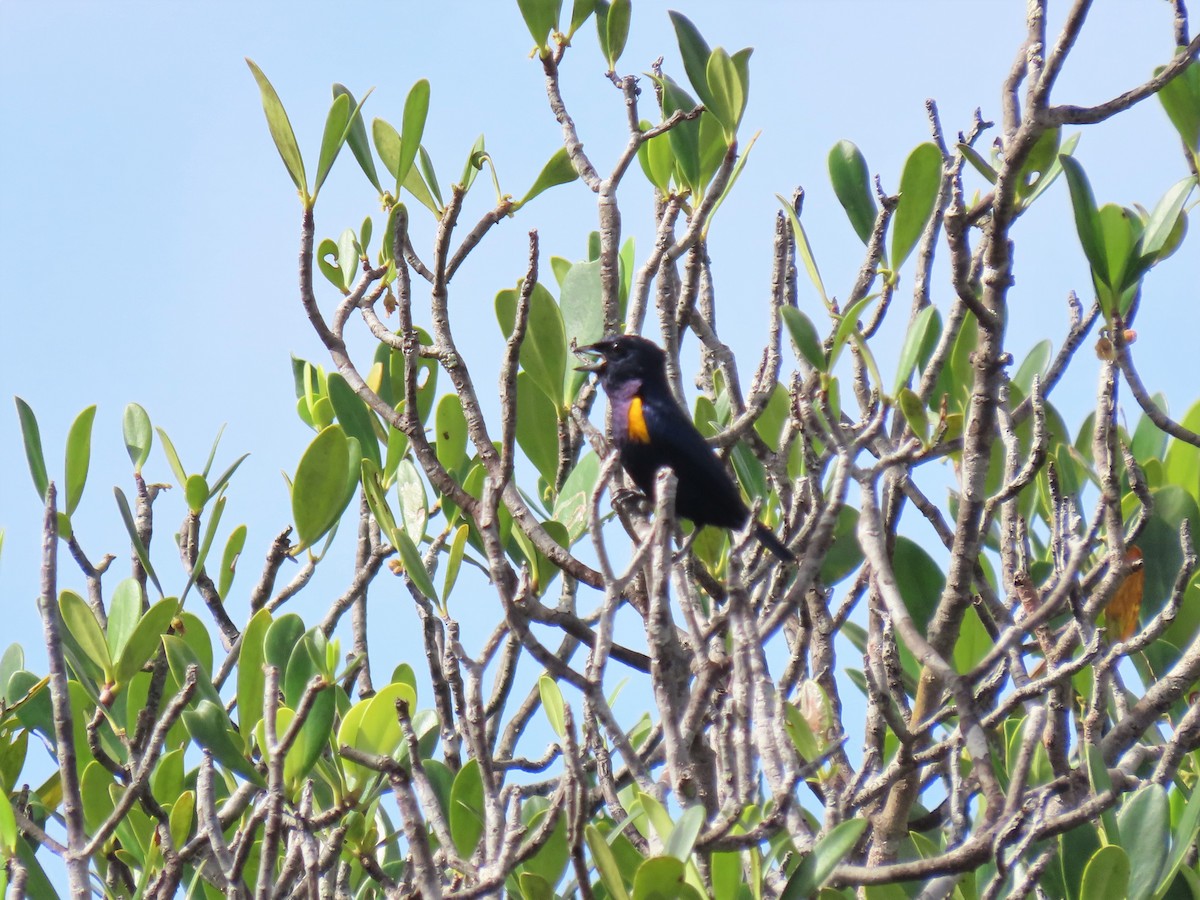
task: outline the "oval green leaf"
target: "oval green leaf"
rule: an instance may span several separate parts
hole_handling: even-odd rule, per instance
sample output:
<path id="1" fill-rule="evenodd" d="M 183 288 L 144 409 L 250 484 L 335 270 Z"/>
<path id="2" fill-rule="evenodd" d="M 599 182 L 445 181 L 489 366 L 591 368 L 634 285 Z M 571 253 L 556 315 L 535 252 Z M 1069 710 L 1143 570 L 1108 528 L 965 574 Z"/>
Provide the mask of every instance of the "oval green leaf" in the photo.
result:
<path id="1" fill-rule="evenodd" d="M 832 185 L 838 199 L 845 211 L 855 232 L 864 243 L 868 243 L 877 213 L 875 201 L 871 191 L 869 171 L 864 157 L 858 147 L 848 140 L 840 140 L 831 150 L 828 157 L 828 166 Z"/>
<path id="2" fill-rule="evenodd" d="M 143 407 L 135 403 L 129 403 L 123 412 L 123 437 L 128 454 L 136 472 L 140 472 L 149 455 L 153 440 L 153 432 L 149 416 Z"/>
<path id="3" fill-rule="evenodd" d="M 892 220 L 892 241 L 891 264 L 894 269 L 899 269 L 915 247 L 933 212 L 943 175 L 941 152 L 935 144 L 928 141 L 915 148 L 906 160 L 901 176 L 899 200 Z"/>
<path id="4" fill-rule="evenodd" d="M 339 518 L 348 499 L 346 495 L 347 470 L 349 463 L 349 446 L 344 429 L 338 425 L 330 425 L 320 432 L 305 451 L 297 468 L 292 487 L 292 501 L 293 517 L 301 548 L 310 546 L 326 534 Z"/>

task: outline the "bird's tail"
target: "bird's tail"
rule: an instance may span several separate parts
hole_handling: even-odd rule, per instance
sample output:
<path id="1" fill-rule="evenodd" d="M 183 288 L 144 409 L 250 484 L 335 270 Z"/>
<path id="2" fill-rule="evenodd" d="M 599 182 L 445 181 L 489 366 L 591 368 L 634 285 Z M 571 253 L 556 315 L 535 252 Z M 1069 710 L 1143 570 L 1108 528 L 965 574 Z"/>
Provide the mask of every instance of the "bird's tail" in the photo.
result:
<path id="1" fill-rule="evenodd" d="M 776 536 L 767 526 L 760 522 L 756 522 L 754 529 L 755 535 L 762 545 L 782 562 L 795 562 L 795 556 Z"/>

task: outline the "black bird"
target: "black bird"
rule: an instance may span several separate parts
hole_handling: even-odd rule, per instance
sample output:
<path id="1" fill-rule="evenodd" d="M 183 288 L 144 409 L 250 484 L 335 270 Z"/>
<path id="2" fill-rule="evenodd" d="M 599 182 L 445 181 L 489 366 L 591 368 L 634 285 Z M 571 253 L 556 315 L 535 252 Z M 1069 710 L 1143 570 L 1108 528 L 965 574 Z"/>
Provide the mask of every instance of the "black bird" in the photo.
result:
<path id="1" fill-rule="evenodd" d="M 597 360 L 577 368 L 583 371 L 596 372 L 609 400 L 611 433 L 625 471 L 646 497 L 653 497 L 657 472 L 664 467 L 672 469 L 677 478 L 676 513 L 699 526 L 710 525 L 730 529 L 743 529 L 750 516 L 739 489 L 718 457 L 673 397 L 666 376 L 664 351 L 651 341 L 636 335 L 623 335 L 578 348 L 577 353 L 595 355 Z M 782 561 L 794 561 L 794 555 L 764 524 L 755 522 L 755 534 L 761 543 Z"/>

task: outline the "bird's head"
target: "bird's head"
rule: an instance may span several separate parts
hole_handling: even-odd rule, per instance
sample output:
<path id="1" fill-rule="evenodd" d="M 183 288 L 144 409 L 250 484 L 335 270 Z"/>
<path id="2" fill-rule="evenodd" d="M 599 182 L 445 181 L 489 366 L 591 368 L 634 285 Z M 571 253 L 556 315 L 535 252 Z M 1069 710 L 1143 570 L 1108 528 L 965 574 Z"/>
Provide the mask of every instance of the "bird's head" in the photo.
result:
<path id="1" fill-rule="evenodd" d="M 578 371 L 594 372 L 599 375 L 602 384 L 607 391 L 634 380 L 641 382 L 665 379 L 665 352 L 651 341 L 636 335 L 621 335 L 578 348 L 574 352 L 581 357 L 592 357 L 588 362 L 577 367 Z"/>

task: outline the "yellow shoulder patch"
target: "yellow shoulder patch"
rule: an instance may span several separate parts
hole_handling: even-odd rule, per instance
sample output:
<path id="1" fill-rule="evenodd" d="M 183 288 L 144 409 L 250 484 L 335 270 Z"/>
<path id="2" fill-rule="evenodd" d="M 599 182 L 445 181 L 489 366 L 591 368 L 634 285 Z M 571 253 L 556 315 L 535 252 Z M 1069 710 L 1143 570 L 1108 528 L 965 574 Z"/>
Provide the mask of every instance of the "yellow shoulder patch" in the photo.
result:
<path id="1" fill-rule="evenodd" d="M 642 400 L 640 396 L 634 396 L 630 402 L 627 420 L 627 431 L 629 440 L 639 443 L 650 443 L 650 438 L 643 410 Z"/>

